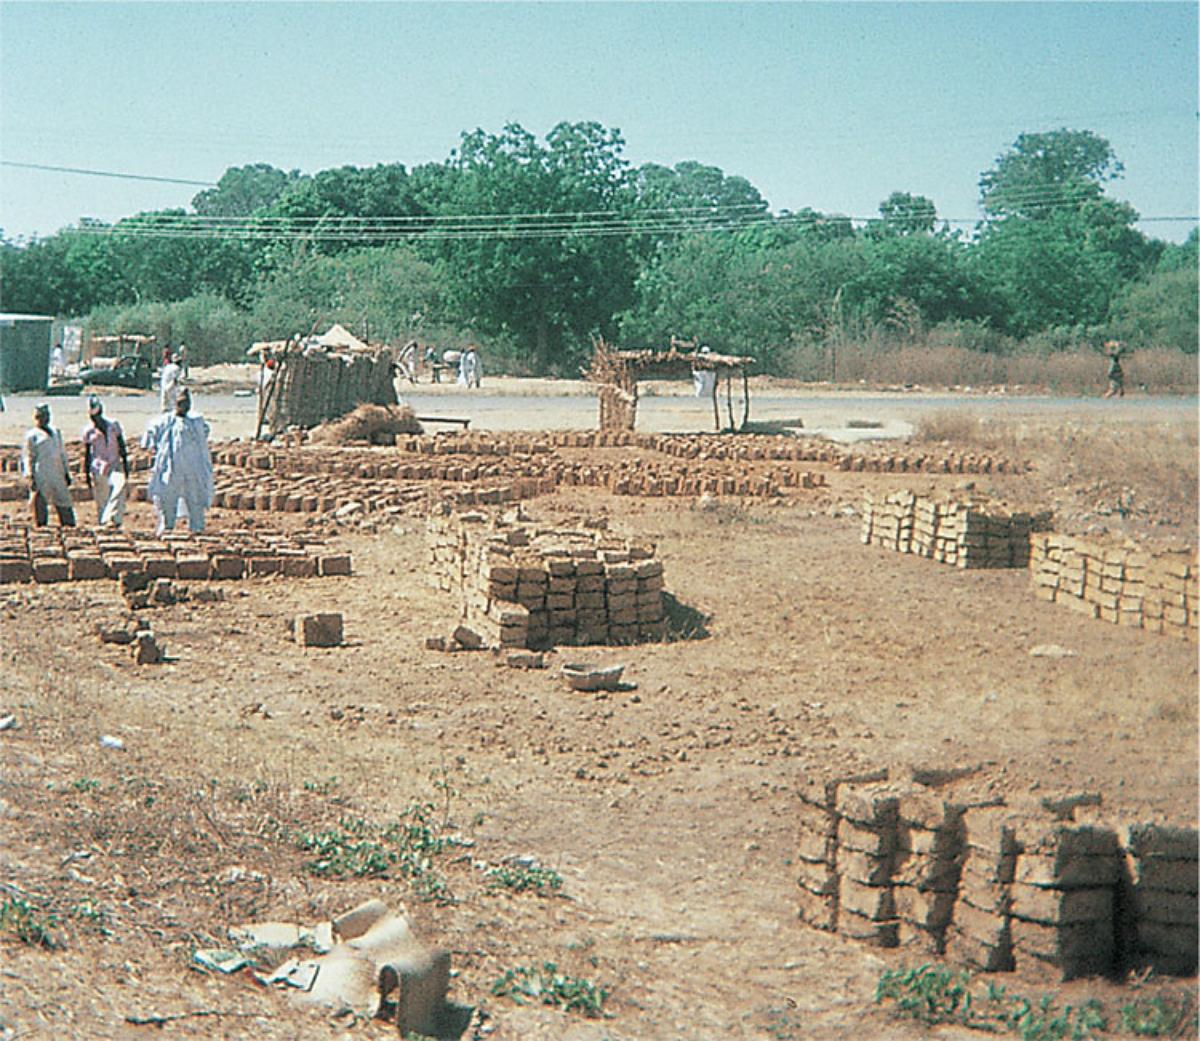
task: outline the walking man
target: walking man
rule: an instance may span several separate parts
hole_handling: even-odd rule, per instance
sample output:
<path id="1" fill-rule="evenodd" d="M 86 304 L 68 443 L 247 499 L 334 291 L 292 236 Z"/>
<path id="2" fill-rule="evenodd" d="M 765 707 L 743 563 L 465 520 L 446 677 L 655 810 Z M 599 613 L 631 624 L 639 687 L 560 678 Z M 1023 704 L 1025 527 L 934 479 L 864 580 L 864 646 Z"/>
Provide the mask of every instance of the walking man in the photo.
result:
<path id="1" fill-rule="evenodd" d="M 164 413 L 170 413 L 174 410 L 179 392 L 180 368 L 174 360 L 170 347 L 167 347 L 164 351 L 162 367 L 160 375 L 160 411 Z"/>
<path id="2" fill-rule="evenodd" d="M 50 426 L 50 408 L 43 402 L 34 408 L 34 426 L 25 433 L 21 455 L 21 472 L 29 481 L 31 504 L 35 526 L 47 526 L 49 504 L 54 504 L 61 526 L 73 527 L 76 523 L 70 489 L 71 480 L 67 457 L 60 432 Z"/>
<path id="3" fill-rule="evenodd" d="M 147 492 L 158 515 L 158 535 L 174 529 L 180 500 L 186 504 L 189 528 L 193 532 L 203 532 L 205 524 L 205 513 L 213 498 L 213 477 L 211 455 L 208 441 L 210 429 L 203 417 L 190 415 L 191 399 L 189 391 L 182 387 L 176 400 L 174 412 L 166 413 L 152 421 L 142 439 L 142 446 L 154 450 L 155 456 Z"/>
<path id="4" fill-rule="evenodd" d="M 1119 341 L 1112 340 L 1105 342 L 1104 351 L 1109 360 L 1108 379 L 1108 388 L 1104 396 L 1105 398 L 1118 397 L 1124 397 L 1124 375 L 1120 360 L 1121 356 L 1124 352 L 1124 345 Z"/>
<path id="5" fill-rule="evenodd" d="M 85 450 L 85 474 L 96 505 L 99 526 L 121 527 L 125 512 L 129 469 L 126 444 L 120 422 L 103 416 L 103 407 L 99 398 L 93 395 L 88 401 L 91 424 L 83 430 L 82 437 Z M 116 469 L 119 461 L 121 469 Z"/>

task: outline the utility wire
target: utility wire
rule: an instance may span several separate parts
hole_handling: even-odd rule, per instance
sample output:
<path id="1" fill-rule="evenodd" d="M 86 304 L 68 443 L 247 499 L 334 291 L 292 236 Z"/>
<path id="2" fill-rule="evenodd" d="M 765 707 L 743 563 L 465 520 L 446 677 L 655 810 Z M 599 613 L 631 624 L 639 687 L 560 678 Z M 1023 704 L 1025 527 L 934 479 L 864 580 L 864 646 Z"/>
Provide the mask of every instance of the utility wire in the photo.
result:
<path id="1" fill-rule="evenodd" d="M 190 185 L 208 187 L 217 187 L 216 183 L 158 176 L 130 174 L 42 164 L 27 163 L 7 160 L 0 160 L 0 165 L 29 169 L 131 180 Z"/>

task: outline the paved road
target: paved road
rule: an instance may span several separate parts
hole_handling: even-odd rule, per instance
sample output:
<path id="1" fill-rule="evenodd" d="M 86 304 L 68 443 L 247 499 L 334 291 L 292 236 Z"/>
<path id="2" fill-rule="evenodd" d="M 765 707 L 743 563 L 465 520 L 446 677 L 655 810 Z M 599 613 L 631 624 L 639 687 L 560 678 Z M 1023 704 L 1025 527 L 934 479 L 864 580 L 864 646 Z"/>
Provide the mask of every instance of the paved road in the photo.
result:
<path id="1" fill-rule="evenodd" d="M 1118 401 L 1084 398 L 951 394 L 913 394 L 841 391 L 772 391 L 752 397 L 751 421 L 803 424 L 805 430 L 844 441 L 908 435 L 921 416 L 941 412 L 967 413 L 996 420 L 1143 422 L 1149 418 L 1171 423 L 1197 424 L 1197 398 L 1132 396 Z M 449 387 L 403 387 L 401 393 L 419 415 L 470 417 L 472 430 L 591 429 L 596 425 L 597 403 L 576 384 L 563 384 L 560 393 L 539 383 L 537 393 L 521 393 L 522 381 L 503 380 L 498 389 L 469 392 Z M 34 404 L 47 399 L 53 412 L 52 422 L 70 439 L 76 438 L 87 421 L 87 397 L 46 399 L 42 394 L 24 393 L 5 396 L 6 411 L 0 414 L 0 444 L 17 444 L 30 423 Z M 692 432 L 713 429 L 709 402 L 675 393 L 643 396 L 639 403 L 638 430 Z M 198 388 L 195 392 L 196 409 L 210 421 L 216 438 L 250 437 L 254 433 L 256 400 L 226 392 L 209 394 Z M 120 419 L 129 437 L 137 438 L 158 410 L 158 393 L 107 390 L 103 396 L 107 413 Z M 871 429 L 851 428 L 851 423 L 880 423 Z"/>

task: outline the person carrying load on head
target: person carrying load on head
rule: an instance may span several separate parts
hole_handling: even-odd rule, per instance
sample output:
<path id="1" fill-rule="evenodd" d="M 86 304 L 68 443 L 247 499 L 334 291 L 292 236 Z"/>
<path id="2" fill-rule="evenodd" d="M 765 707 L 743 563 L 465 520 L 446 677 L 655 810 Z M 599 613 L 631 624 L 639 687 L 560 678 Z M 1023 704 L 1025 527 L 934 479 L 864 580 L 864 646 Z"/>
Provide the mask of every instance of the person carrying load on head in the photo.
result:
<path id="1" fill-rule="evenodd" d="M 193 532 L 203 532 L 205 524 L 205 513 L 213 498 L 213 476 L 211 454 L 208 441 L 210 429 L 206 421 L 198 415 L 190 415 L 191 395 L 184 387 L 179 393 L 174 412 L 160 416 L 151 422 L 142 439 L 142 446 L 154 450 L 155 456 L 147 492 L 159 517 L 158 534 L 174 529 L 181 499 L 186 506 L 189 528 Z"/>
<path id="2" fill-rule="evenodd" d="M 34 408 L 34 425 L 25 433 L 21 454 L 21 472 L 28 479 L 31 504 L 35 526 L 45 526 L 48 522 L 48 506 L 54 504 L 61 526 L 75 527 L 76 521 L 70 489 L 71 480 L 68 460 L 60 432 L 50 426 L 50 408 L 43 402 Z"/>
<path id="3" fill-rule="evenodd" d="M 91 424 L 83 429 L 82 438 L 85 450 L 85 475 L 95 500 L 99 526 L 121 527 L 125 513 L 129 468 L 126 444 L 120 422 L 103 416 L 103 407 L 99 398 L 93 394 L 88 401 Z"/>
<path id="4" fill-rule="evenodd" d="M 1108 388 L 1103 396 L 1107 398 L 1124 396 L 1124 375 L 1120 359 L 1125 350 L 1125 345 L 1119 341 L 1111 340 L 1104 343 L 1104 353 L 1109 358 L 1108 379 Z"/>

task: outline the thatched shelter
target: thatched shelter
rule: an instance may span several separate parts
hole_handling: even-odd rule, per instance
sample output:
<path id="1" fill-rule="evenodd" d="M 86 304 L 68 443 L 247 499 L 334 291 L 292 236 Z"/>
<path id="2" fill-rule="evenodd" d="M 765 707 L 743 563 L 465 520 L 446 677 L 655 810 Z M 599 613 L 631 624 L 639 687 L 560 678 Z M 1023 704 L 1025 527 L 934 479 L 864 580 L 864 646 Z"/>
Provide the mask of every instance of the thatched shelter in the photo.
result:
<path id="1" fill-rule="evenodd" d="M 391 351 L 385 347 L 372 347 L 355 338 L 342 327 L 335 325 L 321 337 L 255 343 L 248 352 L 260 359 L 258 433 L 278 434 L 290 427 L 308 429 L 343 416 L 362 404 L 389 406 L 398 404 L 393 378 L 394 366 Z"/>
<path id="2" fill-rule="evenodd" d="M 635 430 L 639 379 L 674 378 L 707 371 L 714 374 L 710 387 L 715 429 L 739 430 L 744 428 L 749 418 L 749 388 L 747 368 L 756 361 L 753 357 L 718 354 L 697 347 L 696 342 L 682 342 L 673 337 L 669 349 L 615 350 L 602 339 L 595 340 L 593 358 L 584 376 L 596 386 L 599 403 L 599 425 L 601 430 Z M 722 376 L 725 383 L 727 423 L 722 425 L 719 395 Z M 735 414 L 733 383 L 740 376 L 740 421 Z"/>

